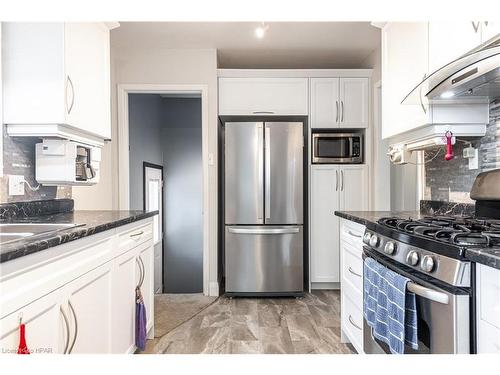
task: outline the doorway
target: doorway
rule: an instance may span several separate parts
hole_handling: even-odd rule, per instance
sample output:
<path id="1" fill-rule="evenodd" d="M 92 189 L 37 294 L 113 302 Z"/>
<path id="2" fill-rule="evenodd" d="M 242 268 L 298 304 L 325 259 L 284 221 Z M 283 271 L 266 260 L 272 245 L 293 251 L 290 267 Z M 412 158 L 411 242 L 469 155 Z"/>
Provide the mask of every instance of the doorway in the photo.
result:
<path id="1" fill-rule="evenodd" d="M 120 184 L 124 183 L 124 168 L 128 174 L 125 190 L 120 185 L 120 203 L 124 201 L 124 192 L 128 191 L 127 204 L 129 209 L 159 209 L 162 213 L 154 223 L 158 234 L 155 238 L 155 291 L 162 293 L 202 293 L 209 296 L 208 279 L 208 257 L 206 204 L 205 194 L 208 190 L 205 171 L 206 151 L 205 107 L 203 102 L 206 92 L 200 87 L 200 91 L 190 90 L 183 91 L 177 90 L 167 91 L 123 90 L 121 113 L 127 109 L 125 118 L 121 118 L 119 128 L 120 136 Z M 126 168 L 122 159 L 126 151 L 128 162 Z M 137 164 L 140 164 L 142 179 L 138 176 Z M 126 132 L 128 147 L 122 142 Z M 138 201 L 140 195 L 140 208 Z"/>

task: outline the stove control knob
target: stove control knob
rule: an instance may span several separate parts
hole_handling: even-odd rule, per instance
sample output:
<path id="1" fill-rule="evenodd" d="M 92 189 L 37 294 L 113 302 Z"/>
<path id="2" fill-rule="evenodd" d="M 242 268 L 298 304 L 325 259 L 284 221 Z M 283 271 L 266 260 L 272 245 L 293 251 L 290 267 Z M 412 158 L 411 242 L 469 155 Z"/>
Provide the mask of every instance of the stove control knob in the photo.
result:
<path id="1" fill-rule="evenodd" d="M 390 241 L 386 243 L 384 249 L 384 253 L 390 255 L 394 254 L 397 246 L 395 242 L 391 241 Z"/>
<path id="2" fill-rule="evenodd" d="M 434 268 L 435 263 L 433 258 L 431 256 L 427 255 L 422 258 L 420 266 L 421 269 L 426 272 L 432 272 Z"/>
<path id="3" fill-rule="evenodd" d="M 406 260 L 407 264 L 411 265 L 412 266 L 416 266 L 418 263 L 419 259 L 419 255 L 417 251 L 411 250 L 407 255 Z"/>
<path id="4" fill-rule="evenodd" d="M 377 247 L 379 244 L 379 237 L 375 234 L 374 234 L 370 237 L 369 244 L 372 247 Z"/>
<path id="5" fill-rule="evenodd" d="M 371 234 L 370 232 L 366 232 L 364 235 L 363 240 L 364 243 L 369 244 L 370 239 L 372 235 Z"/>

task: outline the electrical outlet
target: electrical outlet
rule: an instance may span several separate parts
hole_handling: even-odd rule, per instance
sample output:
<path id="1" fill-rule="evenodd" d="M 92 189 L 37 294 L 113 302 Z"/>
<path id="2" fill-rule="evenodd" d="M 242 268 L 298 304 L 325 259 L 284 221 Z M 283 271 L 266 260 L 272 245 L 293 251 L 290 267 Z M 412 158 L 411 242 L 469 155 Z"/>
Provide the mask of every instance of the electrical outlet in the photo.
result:
<path id="1" fill-rule="evenodd" d="M 473 157 L 469 157 L 468 159 L 469 163 L 469 170 L 479 169 L 478 168 L 478 150 L 477 148 L 475 149 L 471 149 L 475 151 L 473 151 Z"/>
<path id="2" fill-rule="evenodd" d="M 24 176 L 22 175 L 9 175 L 9 180 L 8 178 L 9 184 L 9 195 L 13 196 L 16 195 L 24 195 Z"/>

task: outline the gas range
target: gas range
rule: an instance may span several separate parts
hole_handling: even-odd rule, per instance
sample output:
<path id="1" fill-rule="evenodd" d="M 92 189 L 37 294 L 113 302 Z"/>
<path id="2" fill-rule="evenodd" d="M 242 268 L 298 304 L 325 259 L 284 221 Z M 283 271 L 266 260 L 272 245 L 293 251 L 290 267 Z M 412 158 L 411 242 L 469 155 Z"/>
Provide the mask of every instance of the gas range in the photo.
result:
<path id="1" fill-rule="evenodd" d="M 465 252 L 468 248 L 479 247 L 500 247 L 500 220 L 483 218 L 448 216 L 429 216 L 419 219 L 392 217 L 381 218 L 377 223 L 368 224 L 362 241 L 373 250 L 382 254 L 394 261 L 426 275 L 453 286 L 462 287 L 470 287 L 471 281 L 470 263 L 465 257 Z"/>

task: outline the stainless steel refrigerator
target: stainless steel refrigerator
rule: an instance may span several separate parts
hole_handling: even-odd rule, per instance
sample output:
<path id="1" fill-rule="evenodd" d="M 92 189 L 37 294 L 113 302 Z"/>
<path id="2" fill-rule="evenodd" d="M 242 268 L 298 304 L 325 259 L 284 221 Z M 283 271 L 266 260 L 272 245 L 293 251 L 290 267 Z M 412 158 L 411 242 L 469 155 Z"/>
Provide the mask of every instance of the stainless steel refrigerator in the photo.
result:
<path id="1" fill-rule="evenodd" d="M 228 294 L 254 294 L 283 295 L 294 294 L 303 292 L 303 141 L 303 122 L 225 122 L 225 169 L 224 173 L 225 183 L 225 289 Z"/>

